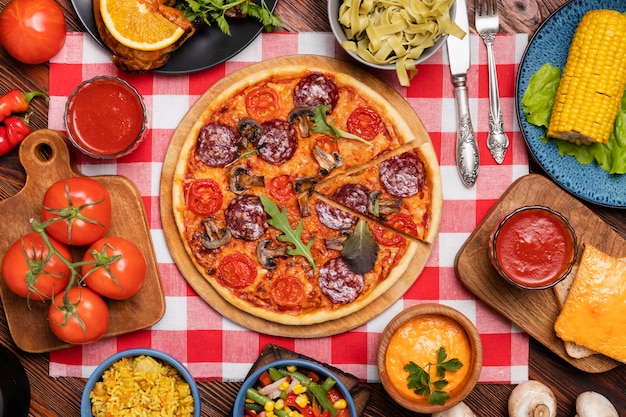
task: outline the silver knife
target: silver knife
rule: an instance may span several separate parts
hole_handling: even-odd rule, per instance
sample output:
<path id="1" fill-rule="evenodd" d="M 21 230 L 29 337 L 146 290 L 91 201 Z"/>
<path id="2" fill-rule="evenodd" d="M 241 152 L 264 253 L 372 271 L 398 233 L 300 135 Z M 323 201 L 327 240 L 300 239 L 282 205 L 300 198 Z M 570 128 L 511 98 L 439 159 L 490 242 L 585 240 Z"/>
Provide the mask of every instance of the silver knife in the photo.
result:
<path id="1" fill-rule="evenodd" d="M 466 75 L 470 65 L 470 35 L 466 4 L 466 0 L 455 0 L 455 22 L 466 34 L 462 40 L 452 35 L 447 35 L 447 47 L 451 73 L 454 86 L 457 115 L 457 131 L 456 154 L 457 167 L 461 178 L 466 187 L 472 187 L 477 179 L 479 167 L 479 152 L 471 120 L 466 82 Z"/>

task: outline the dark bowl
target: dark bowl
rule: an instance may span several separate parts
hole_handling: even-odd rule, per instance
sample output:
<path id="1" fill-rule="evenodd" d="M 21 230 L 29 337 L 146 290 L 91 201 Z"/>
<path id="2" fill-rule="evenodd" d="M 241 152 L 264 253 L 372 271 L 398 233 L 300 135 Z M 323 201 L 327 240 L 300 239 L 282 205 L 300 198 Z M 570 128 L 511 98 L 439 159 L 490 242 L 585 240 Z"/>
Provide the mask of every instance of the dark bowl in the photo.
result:
<path id="1" fill-rule="evenodd" d="M 0 347 L 0 417 L 22 417 L 28 415 L 30 406 L 30 388 L 28 378 L 24 368 L 16 355 L 7 348 L 1 345 Z"/>

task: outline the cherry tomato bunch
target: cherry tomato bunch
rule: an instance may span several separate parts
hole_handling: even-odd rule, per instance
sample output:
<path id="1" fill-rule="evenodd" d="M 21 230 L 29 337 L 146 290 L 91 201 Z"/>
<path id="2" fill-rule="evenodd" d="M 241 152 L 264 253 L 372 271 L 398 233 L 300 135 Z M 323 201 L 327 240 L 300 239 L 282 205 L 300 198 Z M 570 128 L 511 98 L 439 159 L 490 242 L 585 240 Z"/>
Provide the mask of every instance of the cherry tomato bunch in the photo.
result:
<path id="1" fill-rule="evenodd" d="M 41 211 L 41 221 L 31 220 L 34 231 L 23 236 L 12 244 L 2 259 L 1 270 L 3 279 L 9 289 L 26 300 L 49 301 L 48 320 L 51 329 L 57 337 L 67 343 L 78 344 L 93 342 L 101 338 L 107 330 L 109 321 L 109 311 L 106 299 L 125 300 L 135 295 L 143 285 L 147 272 L 147 263 L 142 251 L 132 242 L 122 237 L 106 235 L 112 220 L 111 198 L 106 188 L 97 181 L 87 177 L 74 177 L 60 180 L 51 185 L 44 194 Z M 80 259 L 73 262 L 72 253 Z"/>

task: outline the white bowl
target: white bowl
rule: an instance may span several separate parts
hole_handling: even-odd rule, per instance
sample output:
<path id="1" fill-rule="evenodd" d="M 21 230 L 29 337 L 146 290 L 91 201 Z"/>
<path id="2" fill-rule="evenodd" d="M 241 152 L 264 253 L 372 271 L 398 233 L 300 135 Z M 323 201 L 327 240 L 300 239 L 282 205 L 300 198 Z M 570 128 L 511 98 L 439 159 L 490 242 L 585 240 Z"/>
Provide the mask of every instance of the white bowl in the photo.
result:
<path id="1" fill-rule="evenodd" d="M 328 16 L 331 29 L 338 43 L 343 47 L 343 42 L 348 40 L 342 26 L 339 22 L 339 8 L 343 1 L 344 0 L 328 0 Z M 445 33 L 430 47 L 425 49 L 419 58 L 414 61 L 417 65 L 427 60 L 441 48 L 446 40 L 447 36 Z M 353 58 L 360 63 L 369 67 L 386 70 L 395 70 L 395 64 L 377 64 L 368 62 L 356 54 L 355 52 L 343 49 Z M 451 19 L 454 19 L 456 11 L 456 2 L 454 2 L 450 11 Z"/>

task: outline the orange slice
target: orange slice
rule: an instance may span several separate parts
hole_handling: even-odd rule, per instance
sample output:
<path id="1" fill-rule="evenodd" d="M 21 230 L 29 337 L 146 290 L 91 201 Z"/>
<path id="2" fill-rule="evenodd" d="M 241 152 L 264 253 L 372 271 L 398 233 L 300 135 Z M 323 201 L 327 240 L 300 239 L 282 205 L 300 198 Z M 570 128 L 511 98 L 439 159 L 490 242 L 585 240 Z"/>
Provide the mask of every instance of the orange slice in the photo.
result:
<path id="1" fill-rule="evenodd" d="M 158 2 L 150 1 L 143 2 L 139 0 L 95 0 L 100 2 L 101 13 L 105 25 L 113 37 L 123 45 L 137 50 L 150 51 L 162 49 L 171 45 L 183 35 L 184 30 L 170 21 L 158 12 Z"/>

